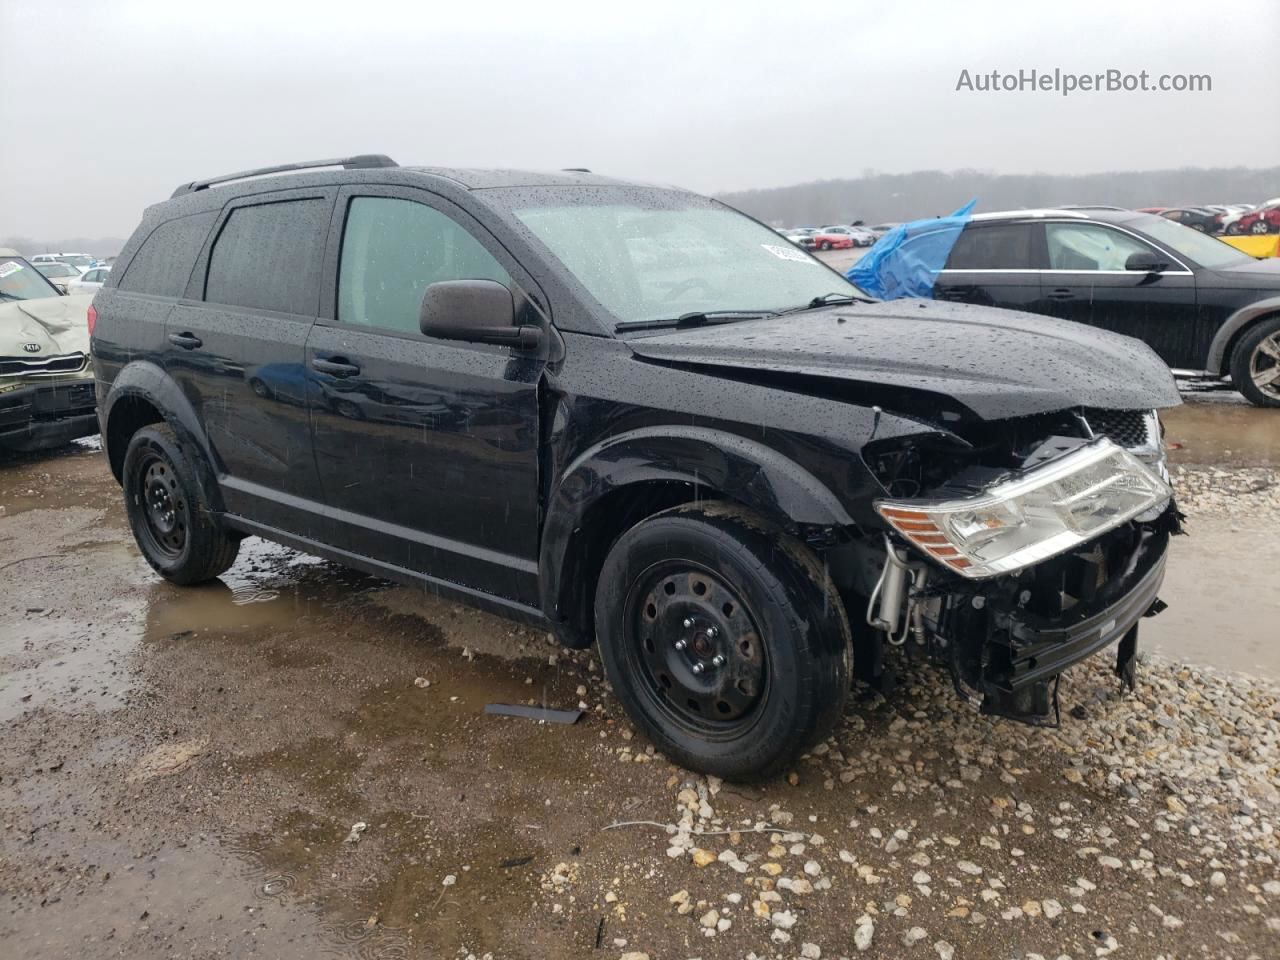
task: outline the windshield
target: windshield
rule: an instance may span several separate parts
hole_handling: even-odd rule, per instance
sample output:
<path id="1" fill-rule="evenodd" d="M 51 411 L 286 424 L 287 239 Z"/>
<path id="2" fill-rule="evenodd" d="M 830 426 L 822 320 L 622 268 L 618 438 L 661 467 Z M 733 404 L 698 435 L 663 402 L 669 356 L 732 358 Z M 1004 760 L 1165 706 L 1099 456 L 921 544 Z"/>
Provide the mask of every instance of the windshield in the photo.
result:
<path id="1" fill-rule="evenodd" d="M 94 262 L 94 258 L 87 255 L 71 254 L 58 257 L 59 261 L 81 267 L 90 267 Z"/>
<path id="2" fill-rule="evenodd" d="M 0 256 L 0 302 L 46 298 L 60 295 L 58 291 L 31 266 L 21 259 Z"/>
<path id="3" fill-rule="evenodd" d="M 1131 225 L 1176 253 L 1207 269 L 1221 269 L 1250 261 L 1252 258 L 1226 243 L 1188 227 L 1160 216 L 1148 216 L 1133 220 Z"/>
<path id="4" fill-rule="evenodd" d="M 79 271 L 74 267 L 65 263 L 42 263 L 37 265 L 38 271 L 47 277 L 54 278 L 58 278 L 79 276 Z"/>
<path id="5" fill-rule="evenodd" d="M 527 205 L 513 204 L 513 214 L 617 320 L 628 325 L 698 314 L 761 314 L 807 306 L 814 298 L 866 296 L 844 278 L 766 227 L 728 208 L 698 197 L 668 191 L 627 189 L 588 195 L 582 190 L 541 192 L 551 200 Z"/>

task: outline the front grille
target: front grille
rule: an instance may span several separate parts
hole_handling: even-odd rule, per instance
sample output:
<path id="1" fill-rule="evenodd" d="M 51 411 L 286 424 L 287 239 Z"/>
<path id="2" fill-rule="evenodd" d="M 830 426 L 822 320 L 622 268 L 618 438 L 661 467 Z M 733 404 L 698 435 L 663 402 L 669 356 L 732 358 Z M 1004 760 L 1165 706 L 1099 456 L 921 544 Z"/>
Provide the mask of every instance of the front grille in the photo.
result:
<path id="1" fill-rule="evenodd" d="M 1085 411 L 1085 418 L 1095 434 L 1109 438 L 1118 445 L 1127 448 L 1145 447 L 1153 443 L 1156 438 L 1149 436 L 1149 416 L 1147 411 L 1091 409 Z"/>
<path id="2" fill-rule="evenodd" d="M 0 357 L 0 376 L 20 376 L 60 374 L 77 372 L 85 368 L 87 359 L 84 353 L 77 352 L 68 354 L 36 358 Z"/>

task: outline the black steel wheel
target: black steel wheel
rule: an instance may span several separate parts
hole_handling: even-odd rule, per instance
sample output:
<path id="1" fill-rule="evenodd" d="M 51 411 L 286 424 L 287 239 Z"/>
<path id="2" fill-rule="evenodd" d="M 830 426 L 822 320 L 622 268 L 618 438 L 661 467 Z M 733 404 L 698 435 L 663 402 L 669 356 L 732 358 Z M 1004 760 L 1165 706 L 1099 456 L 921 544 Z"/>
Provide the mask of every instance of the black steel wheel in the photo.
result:
<path id="1" fill-rule="evenodd" d="M 216 577 L 232 565 L 238 552 L 239 538 L 220 527 L 213 516 L 187 450 L 168 425 L 157 424 L 142 428 L 132 437 L 126 450 L 121 478 L 128 518 L 138 547 L 151 566 L 165 578 L 180 585 L 199 583 Z"/>
<path id="2" fill-rule="evenodd" d="M 135 494 L 140 500 L 138 507 L 143 517 L 142 532 L 147 541 L 149 553 L 172 560 L 179 558 L 186 546 L 189 526 L 189 505 L 178 483 L 176 472 L 160 452 L 153 448 L 148 450 L 133 464 L 138 476 L 134 484 Z"/>
<path id="3" fill-rule="evenodd" d="M 741 508 L 712 503 L 674 508 L 637 524 L 619 538 L 604 561 L 595 593 L 596 632 L 606 673 L 632 720 L 660 750 L 685 767 L 732 779 L 755 778 L 776 773 L 799 752 L 828 733 L 842 712 L 847 691 L 851 651 L 849 628 L 840 599 L 813 553 L 770 521 Z"/>
<path id="4" fill-rule="evenodd" d="M 670 720 L 712 737 L 735 729 L 749 720 L 764 695 L 767 682 L 767 663 L 754 616 L 736 591 L 708 569 L 680 560 L 657 564 L 635 581 L 625 603 L 623 625 L 629 669 L 635 671 L 652 709 L 664 712 Z"/>

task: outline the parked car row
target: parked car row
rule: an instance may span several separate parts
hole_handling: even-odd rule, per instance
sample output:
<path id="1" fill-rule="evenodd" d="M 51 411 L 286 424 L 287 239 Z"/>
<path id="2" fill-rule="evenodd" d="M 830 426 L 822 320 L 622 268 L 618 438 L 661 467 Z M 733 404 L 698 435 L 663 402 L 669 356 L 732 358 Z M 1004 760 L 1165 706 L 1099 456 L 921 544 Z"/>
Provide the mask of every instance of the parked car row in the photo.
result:
<path id="1" fill-rule="evenodd" d="M 861 225 L 830 225 L 821 227 L 778 228 L 778 232 L 795 244 L 809 250 L 816 249 L 826 251 L 836 249 L 847 249 L 855 247 L 867 247 L 873 245 L 879 236 L 871 230 Z"/>
<path id="2" fill-rule="evenodd" d="M 1261 235 L 1280 232 L 1280 198 L 1274 198 L 1258 205 L 1238 204 L 1140 208 L 1138 212 L 1155 214 L 1182 224 L 1200 232 L 1209 234 L 1250 235 Z"/>

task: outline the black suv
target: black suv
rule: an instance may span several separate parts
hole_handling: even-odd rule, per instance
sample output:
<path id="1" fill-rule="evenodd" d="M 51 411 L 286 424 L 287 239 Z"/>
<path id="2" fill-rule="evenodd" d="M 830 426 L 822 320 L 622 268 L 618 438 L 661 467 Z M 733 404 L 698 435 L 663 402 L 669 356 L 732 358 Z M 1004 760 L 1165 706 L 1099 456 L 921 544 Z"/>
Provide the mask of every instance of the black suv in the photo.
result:
<path id="1" fill-rule="evenodd" d="M 1230 377 L 1233 386 L 1255 405 L 1280 408 L 1280 258 L 1255 259 L 1221 241 L 1162 216 L 1122 210 L 1084 208 L 991 213 L 974 216 L 962 232 L 934 286 L 934 298 L 1024 310 L 1084 323 L 1144 340 L 1178 374 L 1195 377 Z M 901 249 L 907 258 L 914 238 Z"/>
<path id="2" fill-rule="evenodd" d="M 148 210 L 96 300 L 93 348 L 104 446 L 140 548 L 157 572 L 179 585 L 212 579 L 233 564 L 241 538 L 253 534 L 546 627 L 573 648 L 597 642 L 615 693 L 651 740 L 683 765 L 729 777 L 774 772 L 839 719 L 853 673 L 882 687 L 891 680 L 885 648 L 936 658 L 993 713 L 1042 721 L 1056 708 L 1055 679 L 1066 666 L 1119 640 L 1118 672 L 1131 678 L 1139 618 L 1157 611 L 1168 536 L 1178 529 L 1155 409 L 1179 403 L 1169 373 L 1147 347 L 1129 338 L 1005 311 L 929 302 L 879 303 L 760 223 L 700 195 L 569 171 L 556 174 L 401 167 L 378 155 L 194 181 Z"/>

